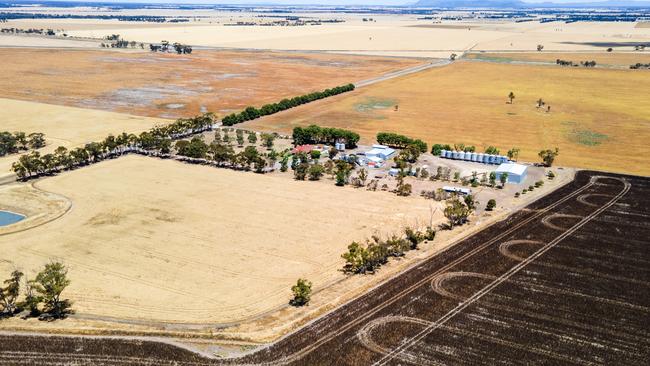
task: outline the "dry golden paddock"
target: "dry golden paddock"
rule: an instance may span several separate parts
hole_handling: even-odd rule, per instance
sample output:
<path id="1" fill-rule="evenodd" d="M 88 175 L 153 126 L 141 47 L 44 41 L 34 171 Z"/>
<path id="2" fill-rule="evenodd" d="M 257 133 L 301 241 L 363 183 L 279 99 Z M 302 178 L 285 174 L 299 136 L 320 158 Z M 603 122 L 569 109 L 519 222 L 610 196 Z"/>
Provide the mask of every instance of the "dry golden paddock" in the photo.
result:
<path id="1" fill-rule="evenodd" d="M 6 273 L 15 265 L 32 278 L 37 270 L 50 260 L 62 260 L 68 266 L 71 284 L 64 295 L 72 299 L 77 315 L 170 322 L 213 323 L 236 321 L 286 305 L 290 296 L 290 288 L 300 276 L 310 279 L 316 289 L 343 278 L 341 254 L 352 240 L 363 240 L 374 232 L 388 234 L 387 230 L 400 231 L 403 225 L 428 224 L 434 202 L 415 197 L 403 198 L 387 193 L 336 187 L 331 181 L 318 183 L 295 181 L 281 175 L 264 175 L 198 166 L 137 156 L 127 156 L 38 181 L 36 187 L 69 199 L 73 205 L 70 211 L 58 219 L 23 232 L 0 236 L 0 273 Z M 20 188 L 7 197 L 0 190 L 0 199 L 14 199 Z"/>
<path id="2" fill-rule="evenodd" d="M 192 55 L 163 54 L 139 51 L 27 49 L 0 49 L 0 57 L 3 61 L 3 77 L 0 81 L 0 97 L 119 112 L 137 115 L 170 118 L 187 117 L 208 111 L 221 115 L 242 109 L 250 105 L 258 106 L 318 90 L 372 78 L 393 71 L 424 63 L 422 59 L 320 54 L 304 54 L 280 52 L 226 51 L 196 50 Z"/>
<path id="3" fill-rule="evenodd" d="M 629 68 L 629 66 L 638 63 L 650 63 L 650 53 L 644 52 L 601 52 L 597 53 L 587 52 L 573 52 L 569 53 L 547 52 L 525 52 L 483 53 L 471 53 L 467 55 L 468 58 L 473 59 L 502 62 L 514 62 L 518 61 L 545 62 L 555 63 L 557 59 L 572 61 L 578 64 L 582 61 L 596 61 L 597 65 L 608 67 L 612 66 L 625 68 Z"/>
<path id="4" fill-rule="evenodd" d="M 644 70 L 591 69 L 460 61 L 450 65 L 391 80 L 244 124 L 248 128 L 254 128 L 289 132 L 295 126 L 313 124 L 349 128 L 362 134 L 362 140 L 372 143 L 378 131 L 391 131 L 422 139 L 429 143 L 461 143 L 477 145 L 480 150 L 493 144 L 504 152 L 513 147 L 521 148 L 520 160 L 539 161 L 537 154 L 541 149 L 559 147 L 560 155 L 556 163 L 560 165 L 646 175 L 650 174 L 650 109 L 646 91 L 650 89 L 650 73 Z M 551 108 L 551 112 L 536 108 L 536 102 L 541 97 Z M 507 104 L 507 96 L 511 90 L 516 96 L 513 104 Z"/>
<path id="5" fill-rule="evenodd" d="M 0 124 L 0 131 L 21 131 L 27 133 L 41 132 L 45 134 L 47 146 L 39 151 L 43 154 L 51 152 L 59 146 L 70 148 L 81 146 L 89 142 L 102 140 L 109 134 L 118 134 L 123 132 L 138 133 L 147 130 L 156 125 L 168 123 L 166 120 L 102 111 L 7 99 L 0 98 L 0 109 L 3 114 Z M 17 155 L 0 156 L 0 180 L 3 176 L 11 174 L 11 164 L 19 159 Z"/>

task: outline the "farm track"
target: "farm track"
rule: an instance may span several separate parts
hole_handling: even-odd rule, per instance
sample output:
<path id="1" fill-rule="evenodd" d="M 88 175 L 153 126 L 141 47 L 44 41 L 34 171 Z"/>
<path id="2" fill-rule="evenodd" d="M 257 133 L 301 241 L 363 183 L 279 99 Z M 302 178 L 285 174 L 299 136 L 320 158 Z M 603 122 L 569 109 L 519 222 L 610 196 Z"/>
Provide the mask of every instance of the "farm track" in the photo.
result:
<path id="1" fill-rule="evenodd" d="M 582 171 L 573 182 L 454 246 L 278 341 L 240 358 L 211 359 L 168 344 L 129 339 L 15 335 L 0 335 L 0 364 L 187 365 L 241 364 L 258 365 L 368 365 L 553 364 L 597 365 L 606 364 L 644 365 L 650 357 L 650 332 L 646 329 L 650 315 L 650 250 L 650 232 L 645 219 L 650 213 L 650 179 Z"/>

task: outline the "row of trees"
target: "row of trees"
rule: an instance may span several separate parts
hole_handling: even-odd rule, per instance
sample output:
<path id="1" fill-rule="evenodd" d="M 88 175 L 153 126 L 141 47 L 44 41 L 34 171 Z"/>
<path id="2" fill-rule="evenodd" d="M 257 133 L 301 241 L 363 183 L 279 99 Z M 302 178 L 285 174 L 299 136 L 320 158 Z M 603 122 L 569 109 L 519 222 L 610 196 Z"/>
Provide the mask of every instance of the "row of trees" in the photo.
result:
<path id="1" fill-rule="evenodd" d="M 67 268 L 61 263 L 57 262 L 53 262 L 46 265 L 36 276 L 33 280 L 28 280 L 24 281 L 24 291 L 21 290 L 24 275 L 20 270 L 15 270 L 11 273 L 10 278 L 3 282 L 5 286 L 0 288 L 0 317 L 9 317 L 19 313 L 25 310 L 29 311 L 28 316 L 38 316 L 42 319 L 58 319 L 63 318 L 71 312 L 71 301 L 61 298 L 61 294 L 70 283 L 70 281 L 67 277 Z M 19 301 L 21 293 L 25 294 L 23 300 Z"/>
<path id="2" fill-rule="evenodd" d="M 31 149 L 37 149 L 45 146 L 45 138 L 43 133 L 31 133 L 28 135 L 24 132 L 14 132 L 0 131 L 0 157 L 11 154 L 18 153 L 22 151 L 27 151 Z"/>
<path id="3" fill-rule="evenodd" d="M 355 86 L 352 84 L 346 84 L 348 85 L 338 86 L 333 88 L 296 97 L 289 99 L 284 99 L 277 103 L 266 104 L 259 109 L 251 106 L 238 113 L 234 113 L 224 117 L 222 120 L 223 125 L 229 126 L 258 118 L 264 116 L 269 115 L 308 103 L 321 99 L 347 92 L 354 90 Z"/>
<path id="4" fill-rule="evenodd" d="M 578 66 L 578 63 L 574 63 L 573 61 L 564 60 L 560 59 L 556 59 L 556 63 L 557 65 L 566 66 Z M 596 63 L 595 59 L 591 61 L 581 61 L 580 60 L 579 65 L 586 67 L 595 67 L 597 63 Z"/>
<path id="5" fill-rule="evenodd" d="M 650 69 L 650 63 L 642 64 L 644 63 L 635 63 L 637 64 L 630 65 L 630 69 Z"/>
<path id="6" fill-rule="evenodd" d="M 378 143 L 384 145 L 395 148 L 405 148 L 411 145 L 416 146 L 421 153 L 424 153 L 428 151 L 427 144 L 419 139 L 413 139 L 406 136 L 394 133 L 386 132 L 379 132 L 376 138 Z"/>
<path id="7" fill-rule="evenodd" d="M 255 146 L 248 146 L 237 154 L 231 145 L 215 141 L 209 145 L 205 143 L 201 137 L 195 137 L 190 140 L 181 140 L 176 143 L 175 147 L 177 154 L 194 160 L 189 160 L 190 162 L 201 163 L 213 163 L 213 165 L 220 167 L 225 167 L 238 170 L 248 170 L 253 169 L 258 173 L 264 173 L 267 165 L 274 166 L 279 157 L 278 153 L 273 150 L 265 154 L 261 154 Z"/>
<path id="8" fill-rule="evenodd" d="M 387 263 L 390 257 L 402 257 L 408 251 L 417 249 L 419 244 L 426 240 L 434 240 L 436 232 L 430 225 L 423 232 L 413 228 L 405 227 L 403 236 L 393 235 L 385 239 L 375 236 L 368 240 L 363 244 L 357 242 L 353 242 L 348 246 L 348 250 L 341 257 L 346 261 L 342 271 L 348 273 L 359 274 L 374 273 L 378 268 Z"/>
<path id="9" fill-rule="evenodd" d="M 62 170 L 69 170 L 131 152 L 150 153 L 166 155 L 170 154 L 173 140 L 181 138 L 211 129 L 214 122 L 214 117 L 210 112 L 192 118 L 184 119 L 179 119 L 173 123 L 163 126 L 157 126 L 148 131 L 143 132 L 139 136 L 123 133 L 117 136 L 109 135 L 101 142 L 92 142 L 82 147 L 69 150 L 61 145 L 52 153 L 42 155 L 37 151 L 23 155 L 12 165 L 12 169 L 20 179 L 27 179 L 58 172 Z"/>
<path id="10" fill-rule="evenodd" d="M 355 148 L 360 138 L 360 135 L 354 132 L 348 130 L 336 128 L 322 127 L 316 125 L 312 125 L 308 127 L 294 127 L 292 136 L 295 145 L 312 144 L 326 144 L 334 146 L 338 142 L 344 142 L 348 148 Z"/>

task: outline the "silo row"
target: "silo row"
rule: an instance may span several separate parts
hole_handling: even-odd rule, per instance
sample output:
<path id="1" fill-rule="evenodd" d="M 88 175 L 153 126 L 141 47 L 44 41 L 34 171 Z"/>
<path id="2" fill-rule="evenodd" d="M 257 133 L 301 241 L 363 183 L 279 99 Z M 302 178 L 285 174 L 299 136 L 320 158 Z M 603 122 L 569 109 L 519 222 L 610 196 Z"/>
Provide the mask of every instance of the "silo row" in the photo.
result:
<path id="1" fill-rule="evenodd" d="M 461 160 L 475 162 L 489 164 L 499 164 L 506 163 L 510 160 L 505 156 L 480 153 L 449 150 L 441 150 L 440 158 L 445 158 L 457 160 Z"/>

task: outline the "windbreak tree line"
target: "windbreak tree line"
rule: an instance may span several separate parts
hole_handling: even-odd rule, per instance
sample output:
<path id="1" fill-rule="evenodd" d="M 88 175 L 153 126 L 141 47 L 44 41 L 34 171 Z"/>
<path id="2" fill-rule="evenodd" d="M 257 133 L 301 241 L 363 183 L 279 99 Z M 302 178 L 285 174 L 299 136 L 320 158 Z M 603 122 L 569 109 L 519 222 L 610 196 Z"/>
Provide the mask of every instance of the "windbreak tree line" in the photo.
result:
<path id="1" fill-rule="evenodd" d="M 43 175 L 56 173 L 62 170 L 69 170 L 135 151 L 156 151 L 164 156 L 171 152 L 172 140 L 178 139 L 211 129 L 214 122 L 214 117 L 210 112 L 195 117 L 186 119 L 179 119 L 168 125 L 155 127 L 138 135 L 123 133 L 117 136 L 109 135 L 102 141 L 89 143 L 84 146 L 69 150 L 63 146 L 59 146 L 54 152 L 42 155 L 37 150 L 21 156 L 18 161 L 12 164 L 12 169 L 17 175 L 19 179 L 27 179 Z"/>
<path id="2" fill-rule="evenodd" d="M 355 90 L 354 84 L 346 84 L 348 85 L 339 86 L 329 89 L 295 97 L 290 99 L 284 99 L 277 103 L 266 104 L 260 108 L 250 106 L 238 113 L 234 113 L 224 117 L 222 120 L 223 126 L 230 126 L 259 118 L 263 116 L 269 115 L 321 99 Z"/>
<path id="3" fill-rule="evenodd" d="M 14 132 L 0 131 L 0 157 L 11 154 L 18 153 L 22 151 L 27 151 L 31 149 L 37 149 L 45 146 L 44 133 L 32 133 L 28 135 L 24 132 Z"/>
<path id="4" fill-rule="evenodd" d="M 394 148 L 405 148 L 409 146 L 415 146 L 422 153 L 427 152 L 427 144 L 419 139 L 413 139 L 406 136 L 394 133 L 386 132 L 379 132 L 377 135 L 377 143 L 388 146 Z"/>
<path id="5" fill-rule="evenodd" d="M 354 132 L 348 130 L 336 128 L 322 127 L 316 125 L 312 125 L 308 127 L 295 127 L 293 131 L 293 139 L 295 145 L 312 144 L 324 144 L 333 145 L 339 141 L 344 141 L 347 147 L 355 148 L 360 138 L 360 135 Z"/>

